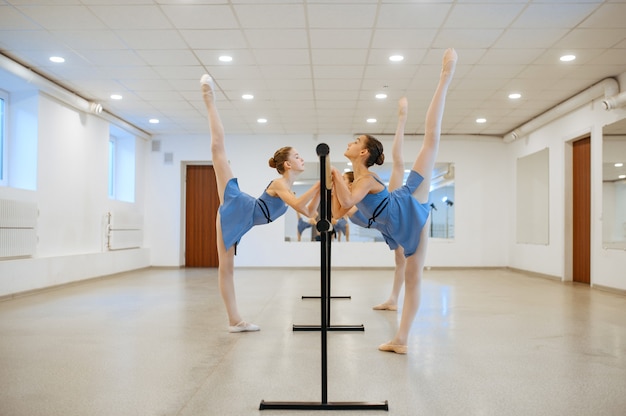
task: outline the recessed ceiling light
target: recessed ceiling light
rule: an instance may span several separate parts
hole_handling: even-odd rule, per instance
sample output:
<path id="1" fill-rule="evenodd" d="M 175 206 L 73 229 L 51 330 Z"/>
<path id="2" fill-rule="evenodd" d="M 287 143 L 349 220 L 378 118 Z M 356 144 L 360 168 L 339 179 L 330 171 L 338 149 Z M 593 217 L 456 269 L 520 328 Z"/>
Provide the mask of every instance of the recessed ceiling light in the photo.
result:
<path id="1" fill-rule="evenodd" d="M 519 93 L 512 93 L 507 96 L 511 99 L 517 99 L 521 98 L 521 94 Z"/>
<path id="2" fill-rule="evenodd" d="M 572 61 L 576 59 L 576 57 L 577 56 L 569 54 L 571 55 L 564 55 L 560 57 L 560 60 L 563 62 L 567 62 Z"/>
<path id="3" fill-rule="evenodd" d="M 64 63 L 65 61 L 65 59 L 61 57 L 55 56 L 53 56 L 49 58 L 50 61 L 56 63 Z"/>
<path id="4" fill-rule="evenodd" d="M 230 56 L 224 55 L 217 58 L 222 62 L 230 62 L 234 59 Z"/>
<path id="5" fill-rule="evenodd" d="M 476 121 L 476 123 L 483 124 L 481 123 L 486 123 L 487 119 L 486 121 L 486 118 L 477 118 Z"/>
<path id="6" fill-rule="evenodd" d="M 118 94 L 112 94 L 110 97 L 111 99 L 116 100 L 120 100 L 124 97 L 122 95 Z"/>
<path id="7" fill-rule="evenodd" d="M 367 123 L 376 123 L 377 121 L 377 119 L 375 118 L 369 118 L 365 121 L 367 121 Z"/>
<path id="8" fill-rule="evenodd" d="M 379 93 L 374 96 L 378 99 L 383 99 L 387 98 L 387 94 L 383 93 Z"/>
<path id="9" fill-rule="evenodd" d="M 153 118 L 149 120 L 149 123 L 152 124 L 159 124 L 160 120 L 159 122 L 159 119 Z"/>
<path id="10" fill-rule="evenodd" d="M 399 62 L 405 59 L 404 58 L 402 55 L 393 55 L 389 57 L 389 60 L 393 62 Z"/>
<path id="11" fill-rule="evenodd" d="M 618 178 L 621 179 L 626 179 L 626 175 L 622 174 L 623 175 L 619 175 Z"/>
<path id="12" fill-rule="evenodd" d="M 251 94 L 243 94 L 242 97 L 242 99 L 247 100 L 251 100 L 255 97 Z"/>
<path id="13" fill-rule="evenodd" d="M 268 120 L 264 118 L 260 118 L 256 120 L 258 121 L 257 122 L 261 124 L 267 123 Z"/>
<path id="14" fill-rule="evenodd" d="M 622 167 L 623 165 L 623 163 L 619 162 L 618 162 L 614 164 L 614 167 Z"/>

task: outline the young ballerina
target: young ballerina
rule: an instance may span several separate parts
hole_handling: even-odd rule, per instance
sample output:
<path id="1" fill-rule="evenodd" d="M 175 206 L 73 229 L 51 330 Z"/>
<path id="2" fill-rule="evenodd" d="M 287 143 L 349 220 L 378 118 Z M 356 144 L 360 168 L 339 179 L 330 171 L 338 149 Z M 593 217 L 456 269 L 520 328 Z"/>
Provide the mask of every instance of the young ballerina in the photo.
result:
<path id="1" fill-rule="evenodd" d="M 288 205 L 307 217 L 315 217 L 320 198 L 318 182 L 299 197 L 295 196 L 291 189 L 297 176 L 304 171 L 304 161 L 293 147 L 284 147 L 276 151 L 273 157 L 269 158 L 269 166 L 276 169 L 281 176 L 270 183 L 261 196 L 257 199 L 239 190 L 237 178 L 233 174 L 226 154 L 224 129 L 215 104 L 213 79 L 205 73 L 200 80 L 202 95 L 206 106 L 210 128 L 212 160 L 217 184 L 220 205 L 216 220 L 218 261 L 218 277 L 220 292 L 227 311 L 229 323 L 229 332 L 259 331 L 259 326 L 243 320 L 237 308 L 234 281 L 234 259 L 236 247 L 242 236 L 254 226 L 271 222 L 285 213 Z"/>
<path id="2" fill-rule="evenodd" d="M 407 354 L 409 333 L 420 303 L 420 285 L 423 271 L 428 239 L 429 204 L 428 199 L 432 174 L 438 151 L 446 94 L 452 80 L 458 57 L 454 49 L 447 49 L 444 54 L 439 82 L 426 114 L 424 140 L 405 185 L 390 192 L 375 174 L 369 171 L 369 167 L 384 162 L 383 146 L 377 139 L 368 135 L 359 136 L 355 141 L 350 143 L 344 155 L 353 163 L 355 179 L 350 190 L 343 181 L 340 173 L 335 167 L 332 171 L 334 186 L 341 209 L 347 211 L 355 205 L 370 224 L 378 223 L 376 228 L 403 248 L 406 264 L 404 276 L 405 294 L 400 324 L 392 340 L 379 346 L 379 350 Z"/>

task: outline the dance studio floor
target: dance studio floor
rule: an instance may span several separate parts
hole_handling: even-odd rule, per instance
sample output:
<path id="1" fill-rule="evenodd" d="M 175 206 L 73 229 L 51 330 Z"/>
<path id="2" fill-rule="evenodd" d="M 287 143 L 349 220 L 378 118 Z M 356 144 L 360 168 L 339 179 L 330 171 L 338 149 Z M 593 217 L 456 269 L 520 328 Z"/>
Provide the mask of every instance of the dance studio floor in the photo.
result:
<path id="1" fill-rule="evenodd" d="M 621 416 L 626 415 L 626 296 L 574 284 L 566 284 L 505 269 L 429 270 L 424 277 L 421 309 L 415 321 L 408 355 L 379 352 L 376 345 L 391 339 L 399 320 L 398 312 L 372 311 L 371 306 L 386 299 L 391 283 L 393 270 L 333 270 L 332 275 L 333 295 L 352 298 L 332 300 L 331 325 L 364 325 L 364 331 L 332 331 L 328 333 L 328 402 L 370 402 L 376 404 L 388 401 L 389 410 L 259 410 L 260 401 L 304 403 L 322 401 L 320 331 L 293 331 L 293 325 L 319 325 L 319 300 L 301 299 L 319 294 L 319 270 L 266 269 L 237 269 L 236 280 L 240 308 L 245 318 L 261 326 L 259 333 L 228 334 L 225 312 L 218 291 L 216 269 L 146 269 L 0 301 L 0 416 L 133 416 L 356 415 L 524 415 L 586 415 Z"/>

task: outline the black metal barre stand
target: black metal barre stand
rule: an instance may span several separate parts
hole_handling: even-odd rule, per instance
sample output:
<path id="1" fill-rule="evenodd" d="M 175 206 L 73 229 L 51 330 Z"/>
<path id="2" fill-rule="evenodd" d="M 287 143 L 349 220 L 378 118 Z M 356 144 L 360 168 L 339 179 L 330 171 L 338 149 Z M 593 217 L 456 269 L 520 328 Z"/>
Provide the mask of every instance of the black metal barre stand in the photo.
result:
<path id="1" fill-rule="evenodd" d="M 328 318 L 330 299 L 329 291 L 330 273 L 330 254 L 332 225 L 331 220 L 331 195 L 332 183 L 329 154 L 329 145 L 321 143 L 315 148 L 320 159 L 320 167 L 321 217 L 317 225 L 318 230 L 321 236 L 321 317 L 321 402 L 271 402 L 261 401 L 259 409 L 294 410 L 383 410 L 388 411 L 388 402 L 328 402 L 328 379 L 327 334 L 330 326 Z"/>
<path id="2" fill-rule="evenodd" d="M 320 296 L 314 297 L 322 300 L 322 308 L 326 308 L 325 320 L 327 331 L 364 331 L 364 325 L 331 325 L 331 306 L 330 301 L 324 301 L 323 297 L 327 300 L 334 298 L 331 294 L 331 287 L 330 271 L 331 263 L 331 251 L 332 233 L 333 229 L 331 220 L 332 218 L 332 181 L 330 163 L 330 159 L 328 156 L 328 146 L 322 142 L 316 149 L 317 153 L 320 158 L 320 219 L 315 226 L 320 233 L 321 242 L 322 276 L 323 284 Z M 321 325 L 297 325 L 293 324 L 293 331 L 317 331 L 321 330 Z M 320 153 L 320 146 L 325 146 L 326 154 L 323 157 Z M 340 298 L 350 298 L 348 295 Z"/>

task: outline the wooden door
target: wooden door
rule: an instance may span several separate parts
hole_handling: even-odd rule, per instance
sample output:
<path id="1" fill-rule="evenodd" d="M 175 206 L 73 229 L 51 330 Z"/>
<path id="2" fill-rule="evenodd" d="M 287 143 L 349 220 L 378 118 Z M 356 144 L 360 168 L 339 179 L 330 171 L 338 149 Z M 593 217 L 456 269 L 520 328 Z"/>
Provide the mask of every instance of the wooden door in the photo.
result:
<path id="1" fill-rule="evenodd" d="M 188 165 L 186 171 L 186 194 L 185 250 L 185 267 L 218 267 L 215 223 L 219 202 L 213 166 L 205 165 Z"/>
<path id="2" fill-rule="evenodd" d="M 591 153 L 590 138 L 588 137 L 573 143 L 573 256 L 573 281 L 588 284 L 590 283 L 590 233 L 591 211 L 591 184 L 590 171 Z"/>

